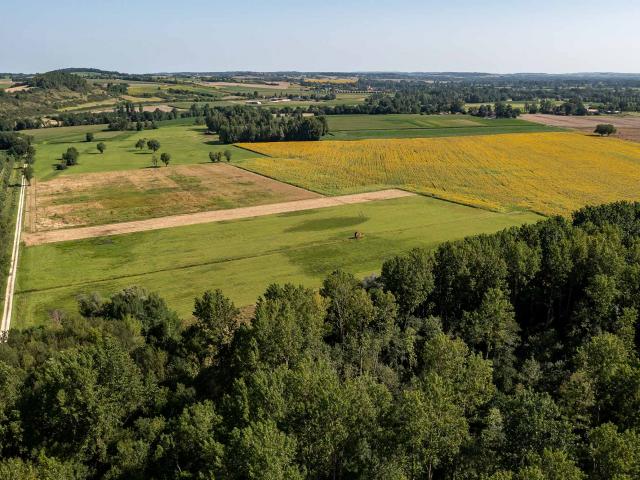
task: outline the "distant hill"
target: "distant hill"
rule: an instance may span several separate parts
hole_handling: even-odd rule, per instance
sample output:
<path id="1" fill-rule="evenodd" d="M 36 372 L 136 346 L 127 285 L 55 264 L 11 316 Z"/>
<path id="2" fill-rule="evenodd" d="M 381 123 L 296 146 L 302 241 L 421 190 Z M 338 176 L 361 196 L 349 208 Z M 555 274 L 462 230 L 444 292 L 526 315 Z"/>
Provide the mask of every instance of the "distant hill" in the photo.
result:
<path id="1" fill-rule="evenodd" d="M 30 86 L 40 88 L 47 90 L 66 88 L 73 91 L 81 92 L 87 91 L 89 86 L 85 79 L 77 75 L 60 71 L 54 71 L 36 75 L 28 81 Z"/>
<path id="2" fill-rule="evenodd" d="M 74 74 L 81 74 L 86 73 L 102 75 L 110 75 L 108 76 L 117 75 L 122 75 L 122 73 L 117 71 L 109 71 L 101 69 L 93 68 L 64 68 L 62 69 L 55 70 L 55 72 L 58 72 Z"/>

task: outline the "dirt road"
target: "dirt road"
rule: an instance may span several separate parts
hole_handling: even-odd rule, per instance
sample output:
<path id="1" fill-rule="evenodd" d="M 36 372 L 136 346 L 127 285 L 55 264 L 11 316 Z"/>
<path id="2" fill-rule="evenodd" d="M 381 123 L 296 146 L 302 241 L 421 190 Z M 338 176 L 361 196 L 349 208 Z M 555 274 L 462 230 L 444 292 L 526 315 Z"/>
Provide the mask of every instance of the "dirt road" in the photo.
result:
<path id="1" fill-rule="evenodd" d="M 264 205 L 223 210 L 210 211 L 191 214 L 178 215 L 144 220 L 105 225 L 24 234 L 24 241 L 27 246 L 49 243 L 121 234 L 198 224 L 232 220 L 298 211 L 323 208 L 410 196 L 415 194 L 406 191 L 395 189 L 389 189 L 380 191 L 340 196 L 316 198 Z"/>
<path id="2" fill-rule="evenodd" d="M 21 175 L 20 195 L 19 195 L 17 216 L 14 235 L 10 267 L 5 294 L 2 317 L 0 320 L 0 342 L 6 341 L 9 331 L 11 322 L 14 291 L 17 272 L 21 232 L 23 219 L 26 182 L 25 178 Z"/>

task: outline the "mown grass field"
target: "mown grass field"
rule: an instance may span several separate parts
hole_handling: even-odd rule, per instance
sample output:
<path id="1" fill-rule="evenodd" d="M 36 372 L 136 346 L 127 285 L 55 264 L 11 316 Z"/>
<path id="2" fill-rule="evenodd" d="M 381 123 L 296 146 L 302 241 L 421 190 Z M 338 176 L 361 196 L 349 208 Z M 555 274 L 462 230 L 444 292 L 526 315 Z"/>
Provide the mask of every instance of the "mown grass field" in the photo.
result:
<path id="1" fill-rule="evenodd" d="M 559 129 L 517 119 L 487 119 L 465 115 L 431 115 L 409 114 L 390 114 L 388 115 L 332 115 L 327 117 L 330 131 L 329 135 L 325 136 L 323 140 L 353 140 L 383 138 L 424 138 L 450 136 L 462 136 L 486 134 L 491 134 L 558 131 Z"/>
<path id="2" fill-rule="evenodd" d="M 638 200 L 640 196 L 640 145 L 611 138 L 602 138 L 575 133 L 530 133 L 520 134 L 421 139 L 392 139 L 380 140 L 261 143 L 246 146 L 269 156 L 240 162 L 243 167 L 286 182 L 326 194 L 343 194 L 397 187 L 459 202 L 497 210 L 525 209 L 550 214 L 565 214 L 585 205 L 621 200 Z"/>
<path id="3" fill-rule="evenodd" d="M 113 107 L 119 100 L 116 98 L 109 98 L 107 99 L 101 100 L 82 103 L 76 105 L 63 107 L 58 109 L 59 111 L 64 112 L 74 111 L 89 110 L 102 107 L 103 108 Z"/>
<path id="4" fill-rule="evenodd" d="M 417 246 L 433 247 L 440 242 L 479 233 L 488 233 L 539 219 L 537 215 L 526 212 L 496 213 L 419 196 L 406 198 L 262 217 L 223 223 L 204 224 L 86 240 L 40 245 L 23 249 L 19 270 L 14 324 L 16 328 L 45 323 L 52 308 L 59 308 L 74 312 L 76 294 L 97 291 L 105 296 L 129 285 L 139 285 L 158 292 L 185 318 L 190 314 L 194 297 L 207 289 L 220 288 L 240 306 L 252 304 L 270 283 L 294 282 L 317 288 L 325 276 L 336 268 L 342 268 L 362 276 L 378 271 L 384 259 Z M 356 241 L 351 238 L 355 230 L 363 232 L 364 238 Z"/>
<path id="5" fill-rule="evenodd" d="M 160 142 L 162 148 L 157 152 L 158 158 L 163 151 L 171 154 L 171 165 L 201 164 L 209 162 L 208 153 L 212 151 L 223 151 L 227 149 L 231 151 L 233 160 L 240 160 L 260 155 L 229 145 L 218 144 L 217 136 L 205 134 L 206 127 L 193 125 L 193 118 L 188 123 L 184 121 L 168 122 L 157 129 L 153 130 L 119 132 L 105 131 L 104 126 L 68 127 L 45 129 L 41 132 L 33 130 L 37 150 L 35 168 L 36 175 L 39 181 L 50 179 L 60 175 L 65 175 L 138 169 L 151 167 L 152 152 L 147 149 L 139 150 L 134 147 L 139 138 L 156 139 Z M 58 171 L 53 168 L 59 161 L 62 154 L 71 146 L 77 148 L 80 153 L 78 164 L 63 171 Z M 104 142 L 107 150 L 101 155 L 95 147 L 98 142 Z M 92 142 L 85 142 L 86 132 L 93 132 L 95 137 Z"/>
<path id="6" fill-rule="evenodd" d="M 223 163 L 210 163 L 199 165 L 181 165 L 133 171 L 106 172 L 60 176 L 45 182 L 36 182 L 28 189 L 27 210 L 24 228 L 31 232 L 71 227 L 106 224 L 205 211 L 234 208 L 314 198 L 320 195 Z"/>

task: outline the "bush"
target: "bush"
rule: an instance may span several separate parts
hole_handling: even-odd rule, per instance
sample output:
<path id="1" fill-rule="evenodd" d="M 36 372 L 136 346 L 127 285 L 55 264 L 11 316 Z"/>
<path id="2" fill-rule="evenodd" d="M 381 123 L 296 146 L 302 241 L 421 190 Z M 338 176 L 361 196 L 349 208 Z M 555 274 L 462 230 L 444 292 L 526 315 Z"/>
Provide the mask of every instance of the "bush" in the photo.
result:
<path id="1" fill-rule="evenodd" d="M 66 152 L 62 154 L 62 159 L 66 164 L 68 166 L 72 166 L 77 164 L 77 161 L 79 157 L 79 153 L 77 149 L 74 147 L 69 147 Z"/>
<path id="2" fill-rule="evenodd" d="M 615 133 L 617 131 L 614 125 L 610 124 L 600 124 L 595 127 L 594 133 L 598 134 L 601 136 L 608 136 Z"/>

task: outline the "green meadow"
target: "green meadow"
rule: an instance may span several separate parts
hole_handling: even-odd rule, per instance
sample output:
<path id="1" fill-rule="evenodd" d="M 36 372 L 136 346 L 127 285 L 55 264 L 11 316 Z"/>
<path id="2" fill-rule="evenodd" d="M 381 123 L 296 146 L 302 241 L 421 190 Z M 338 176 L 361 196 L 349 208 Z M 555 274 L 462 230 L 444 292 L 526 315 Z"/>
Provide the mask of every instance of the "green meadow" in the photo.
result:
<path id="1" fill-rule="evenodd" d="M 378 271 L 385 259 L 418 246 L 431 248 L 444 241 L 481 233 L 489 233 L 523 223 L 538 221 L 541 217 L 529 212 L 496 213 L 420 196 L 268 216 L 242 220 L 181 227 L 123 235 L 24 247 L 20 262 L 14 323 L 17 328 L 46 323 L 50 309 L 61 308 L 73 313 L 76 308 L 76 295 L 83 293 L 98 292 L 105 296 L 127 286 L 138 285 L 160 293 L 185 319 L 190 314 L 194 297 L 209 289 L 220 288 L 240 306 L 251 305 L 271 282 L 289 282 L 317 288 L 328 273 L 339 267 L 362 277 Z M 355 230 L 364 233 L 364 239 L 352 239 Z"/>
<path id="2" fill-rule="evenodd" d="M 206 127 L 194 125 L 193 119 L 170 122 L 163 122 L 160 128 L 140 131 L 107 131 L 103 125 L 54 128 L 37 130 L 27 132 L 35 137 L 36 151 L 35 174 L 39 180 L 47 180 L 59 175 L 67 175 L 146 168 L 151 166 L 152 152 L 146 148 L 139 150 L 135 148 L 135 143 L 141 138 L 158 140 L 162 146 L 156 155 L 166 152 L 171 154 L 171 165 L 179 165 L 205 163 L 209 162 L 208 152 L 231 150 L 233 160 L 240 160 L 261 155 L 233 146 L 219 144 L 217 136 L 206 134 Z M 71 146 L 75 147 L 80 153 L 78 164 L 62 171 L 55 170 L 55 166 L 60 160 L 63 153 Z M 96 148 L 97 142 L 105 142 L 106 151 L 101 155 Z M 85 141 L 86 132 L 94 132 L 94 140 L 90 142 Z"/>

